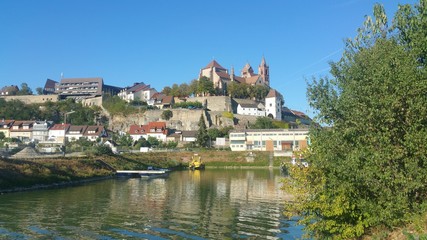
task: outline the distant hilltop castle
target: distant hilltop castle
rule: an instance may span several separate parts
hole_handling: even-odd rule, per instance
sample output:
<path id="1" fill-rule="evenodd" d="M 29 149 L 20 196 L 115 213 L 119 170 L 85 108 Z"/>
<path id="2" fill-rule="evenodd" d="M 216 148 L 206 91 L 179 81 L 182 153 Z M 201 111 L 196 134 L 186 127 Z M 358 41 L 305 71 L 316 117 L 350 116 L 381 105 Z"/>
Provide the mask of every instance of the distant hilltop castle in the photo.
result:
<path id="1" fill-rule="evenodd" d="M 215 60 L 211 61 L 208 65 L 200 70 L 199 79 L 202 77 L 206 77 L 210 79 L 213 83 L 214 87 L 223 90 L 227 89 L 227 86 L 230 82 L 243 83 L 251 85 L 261 85 L 270 86 L 269 67 L 266 62 L 263 56 L 261 62 L 258 68 L 258 74 L 254 73 L 253 69 L 248 62 L 241 71 L 241 75 L 237 77 L 234 73 L 234 68 L 232 67 L 230 73 Z"/>

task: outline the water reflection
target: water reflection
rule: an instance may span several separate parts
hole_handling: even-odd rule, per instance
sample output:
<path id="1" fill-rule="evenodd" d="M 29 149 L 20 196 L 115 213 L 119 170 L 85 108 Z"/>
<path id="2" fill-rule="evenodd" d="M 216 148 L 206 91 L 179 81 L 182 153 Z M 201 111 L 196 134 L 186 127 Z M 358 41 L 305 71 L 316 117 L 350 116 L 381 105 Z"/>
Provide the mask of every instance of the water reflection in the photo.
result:
<path id="1" fill-rule="evenodd" d="M 282 178 L 277 170 L 208 170 L 203 171 L 179 171 L 171 173 L 169 177 L 157 179 L 113 179 L 78 187 L 9 194 L 0 196 L 0 239 L 16 238 L 20 239 L 35 238 L 76 239 L 124 239 L 132 238 L 155 239 L 234 239 L 238 238 L 289 239 L 301 236 L 301 228 L 295 225 L 295 221 L 287 221 L 282 216 L 283 203 L 290 197 L 280 189 Z"/>

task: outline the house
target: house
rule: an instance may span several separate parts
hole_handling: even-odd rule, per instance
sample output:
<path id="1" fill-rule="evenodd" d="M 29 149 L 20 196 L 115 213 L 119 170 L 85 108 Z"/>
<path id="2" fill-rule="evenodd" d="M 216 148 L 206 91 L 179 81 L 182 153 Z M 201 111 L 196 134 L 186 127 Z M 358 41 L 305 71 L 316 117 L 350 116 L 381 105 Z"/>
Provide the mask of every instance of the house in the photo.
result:
<path id="1" fill-rule="evenodd" d="M 87 127 L 83 135 L 86 138 L 90 141 L 97 141 L 98 138 L 104 138 L 108 136 L 108 135 L 104 127 L 105 126 L 100 126 L 96 125 L 98 126 L 87 126 Z"/>
<path id="2" fill-rule="evenodd" d="M 47 95 L 54 94 L 55 94 L 56 86 L 59 83 L 55 81 L 50 79 L 47 79 L 45 85 L 43 89 L 43 94 Z"/>
<path id="3" fill-rule="evenodd" d="M 163 98 L 167 97 L 166 96 L 165 94 L 161 93 L 155 93 L 151 98 L 147 103 L 149 106 L 153 106 L 161 108 L 163 107 Z"/>
<path id="4" fill-rule="evenodd" d="M 237 114 L 255 116 L 266 116 L 266 114 L 264 106 L 262 103 L 258 103 L 255 102 L 251 103 L 239 103 L 237 107 Z"/>
<path id="5" fill-rule="evenodd" d="M 142 82 L 140 83 L 135 83 L 134 86 L 126 88 L 120 91 L 118 95 L 120 98 L 128 102 L 130 102 L 136 100 L 147 102 L 148 102 L 157 91 L 153 88 L 150 87 L 150 85 L 146 85 Z"/>
<path id="6" fill-rule="evenodd" d="M 136 141 L 142 137 L 143 138 L 148 139 L 149 137 L 153 137 L 159 140 L 159 141 L 166 142 L 168 134 L 168 130 L 166 127 L 166 123 L 164 122 L 150 122 L 146 125 L 131 125 L 130 128 L 129 133 L 133 140 Z"/>
<path id="7" fill-rule="evenodd" d="M 49 136 L 49 130 L 53 125 L 53 121 L 36 121 L 33 125 L 32 135 L 32 139 L 36 141 L 44 141 L 48 140 Z"/>
<path id="8" fill-rule="evenodd" d="M 35 121 L 14 121 L 11 128 L 10 129 L 10 138 L 16 138 L 22 141 L 30 141 L 32 138 L 32 130 L 34 122 Z"/>
<path id="9" fill-rule="evenodd" d="M 182 134 L 181 141 L 184 142 L 195 142 L 197 138 L 197 131 L 182 131 L 182 132 L 181 136 Z"/>
<path id="10" fill-rule="evenodd" d="M 72 142 L 78 140 L 83 137 L 86 130 L 88 126 L 86 125 L 77 126 L 75 125 L 71 125 L 65 135 L 66 139 L 70 142 Z"/>
<path id="11" fill-rule="evenodd" d="M 172 108 L 172 107 L 174 103 L 174 97 L 172 96 L 165 96 L 162 100 L 162 108 L 161 106 L 162 110 L 164 108 Z"/>
<path id="12" fill-rule="evenodd" d="M 14 122 L 14 120 L 5 120 L 3 118 L 0 122 L 0 132 L 3 132 L 5 137 L 5 138 L 9 138 L 10 136 L 10 129 L 12 126 Z"/>
<path id="13" fill-rule="evenodd" d="M 265 104 L 266 116 L 270 117 L 270 118 L 278 120 L 282 120 L 282 109 L 284 102 L 283 97 L 279 92 L 274 89 L 270 89 L 270 90 L 265 99 Z"/>
<path id="14" fill-rule="evenodd" d="M 13 85 L 9 86 L 7 86 L 3 87 L 0 91 L 0 94 L 1 96 L 16 95 L 19 90 L 19 88 L 17 86 Z"/>
<path id="15" fill-rule="evenodd" d="M 133 141 L 137 141 L 141 138 L 145 138 L 147 137 L 145 132 L 144 125 L 131 125 L 129 131 L 129 135 L 132 137 Z"/>
<path id="16" fill-rule="evenodd" d="M 65 143 L 66 137 L 65 137 L 67 132 L 71 125 L 62 123 L 63 124 L 56 124 L 49 129 L 49 136 L 48 140 L 55 142 L 61 143 Z"/>
<path id="17" fill-rule="evenodd" d="M 302 149 L 307 147 L 308 143 L 308 129 L 245 129 L 247 130 L 236 131 L 238 130 L 231 131 L 229 135 L 230 143 L 230 147 L 232 151 L 284 151 L 289 150 L 289 151 Z"/>

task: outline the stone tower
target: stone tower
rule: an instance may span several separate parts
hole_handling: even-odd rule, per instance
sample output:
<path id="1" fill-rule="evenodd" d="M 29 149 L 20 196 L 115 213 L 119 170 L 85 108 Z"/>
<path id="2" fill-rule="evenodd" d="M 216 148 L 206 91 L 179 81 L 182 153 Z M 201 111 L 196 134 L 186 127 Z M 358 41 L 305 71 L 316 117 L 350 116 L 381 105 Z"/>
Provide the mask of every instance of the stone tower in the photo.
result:
<path id="1" fill-rule="evenodd" d="M 262 58 L 261 64 L 260 64 L 258 69 L 258 73 L 263 79 L 263 80 L 268 87 L 269 85 L 269 67 L 266 63 L 264 56 Z"/>

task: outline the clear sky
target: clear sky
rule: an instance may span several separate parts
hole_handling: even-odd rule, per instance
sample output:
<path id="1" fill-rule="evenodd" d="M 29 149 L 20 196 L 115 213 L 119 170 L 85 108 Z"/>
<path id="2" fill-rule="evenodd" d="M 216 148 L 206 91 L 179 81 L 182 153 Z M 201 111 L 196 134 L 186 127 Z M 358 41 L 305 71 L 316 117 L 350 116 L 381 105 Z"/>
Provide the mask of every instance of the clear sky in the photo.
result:
<path id="1" fill-rule="evenodd" d="M 123 87 L 142 81 L 161 91 L 163 87 L 190 81 L 198 77 L 199 71 L 213 59 L 229 70 L 233 66 L 238 74 L 246 63 L 250 63 L 256 73 L 263 55 L 270 67 L 271 86 L 281 92 L 289 108 L 305 112 L 312 116 L 306 98 L 306 79 L 328 75 L 328 62 L 338 60 L 341 56 L 345 38 L 355 37 L 357 28 L 362 25 L 365 15 L 372 15 L 373 5 L 377 2 L 384 4 L 390 20 L 400 4 L 419 2 L 406 0 L 382 0 L 378 1 L 364 0 L 292 0 L 234 1 L 226 0 L 208 1 L 184 0 L 180 1 L 164 0 L 123 0 L 119 1 L 97 0 L 75 0 L 71 1 L 49 0 L 0 0 L 0 86 L 28 84 L 34 92 L 37 87 L 43 87 L 47 78 L 59 81 L 63 72 L 63 78 L 102 77 L 105 84 Z"/>

